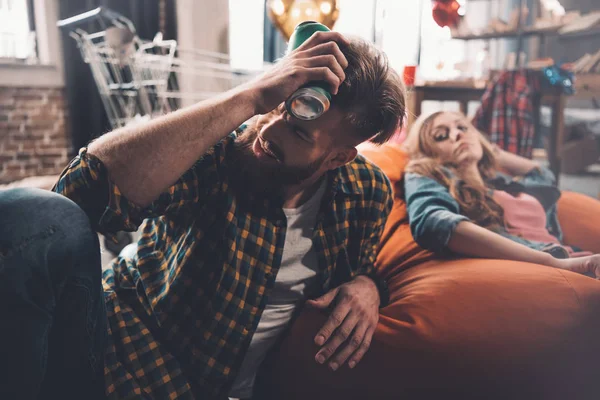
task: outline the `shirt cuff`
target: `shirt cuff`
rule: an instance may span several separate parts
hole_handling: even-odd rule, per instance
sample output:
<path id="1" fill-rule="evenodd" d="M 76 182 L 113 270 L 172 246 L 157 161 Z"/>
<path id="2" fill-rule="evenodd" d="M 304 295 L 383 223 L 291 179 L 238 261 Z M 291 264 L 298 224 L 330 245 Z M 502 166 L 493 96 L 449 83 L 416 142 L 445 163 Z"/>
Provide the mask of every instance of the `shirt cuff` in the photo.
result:
<path id="1" fill-rule="evenodd" d="M 443 254 L 449 254 L 450 252 L 447 246 L 459 223 L 465 221 L 469 221 L 468 217 L 445 210 L 439 210 L 429 217 L 431 218 L 435 218 L 435 221 L 429 230 L 432 236 L 430 250 L 436 253 Z"/>

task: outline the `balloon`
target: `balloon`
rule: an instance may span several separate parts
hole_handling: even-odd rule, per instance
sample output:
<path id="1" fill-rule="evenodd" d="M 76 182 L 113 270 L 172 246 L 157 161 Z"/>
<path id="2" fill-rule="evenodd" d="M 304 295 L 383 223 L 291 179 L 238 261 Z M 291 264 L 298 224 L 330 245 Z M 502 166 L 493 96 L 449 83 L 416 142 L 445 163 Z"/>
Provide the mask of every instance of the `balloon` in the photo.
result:
<path id="1" fill-rule="evenodd" d="M 457 0 L 434 0 L 432 7 L 432 15 L 435 22 L 441 27 L 449 26 L 453 27 L 457 25 L 460 19 L 458 12 L 460 5 Z"/>

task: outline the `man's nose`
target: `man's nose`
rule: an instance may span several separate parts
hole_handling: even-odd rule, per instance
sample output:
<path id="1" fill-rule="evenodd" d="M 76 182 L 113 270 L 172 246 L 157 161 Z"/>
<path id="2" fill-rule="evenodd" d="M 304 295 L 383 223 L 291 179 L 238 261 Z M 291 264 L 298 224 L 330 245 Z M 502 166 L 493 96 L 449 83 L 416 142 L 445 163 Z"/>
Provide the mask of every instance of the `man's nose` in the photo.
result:
<path id="1" fill-rule="evenodd" d="M 260 135 L 263 140 L 272 141 L 277 141 L 282 134 L 282 132 L 285 128 L 285 122 L 280 114 L 279 116 L 273 116 L 267 124 L 267 129 L 263 129 Z"/>

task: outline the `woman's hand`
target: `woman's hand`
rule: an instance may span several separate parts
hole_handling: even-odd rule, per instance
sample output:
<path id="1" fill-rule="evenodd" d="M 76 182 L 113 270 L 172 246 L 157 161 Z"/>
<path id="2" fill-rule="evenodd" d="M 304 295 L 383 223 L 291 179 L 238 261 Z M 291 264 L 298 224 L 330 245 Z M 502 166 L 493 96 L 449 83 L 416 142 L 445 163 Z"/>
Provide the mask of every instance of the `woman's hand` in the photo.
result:
<path id="1" fill-rule="evenodd" d="M 525 175 L 532 170 L 539 166 L 533 161 L 517 155 L 508 152 L 499 148 L 497 145 L 493 144 L 492 146 L 494 154 L 496 158 L 497 165 L 500 171 L 507 173 L 513 176 L 520 176 Z"/>
<path id="2" fill-rule="evenodd" d="M 600 254 L 589 256 L 564 259 L 553 259 L 551 266 L 558 268 L 567 270 L 583 274 L 592 274 L 597 278 L 595 279 L 600 279 Z"/>

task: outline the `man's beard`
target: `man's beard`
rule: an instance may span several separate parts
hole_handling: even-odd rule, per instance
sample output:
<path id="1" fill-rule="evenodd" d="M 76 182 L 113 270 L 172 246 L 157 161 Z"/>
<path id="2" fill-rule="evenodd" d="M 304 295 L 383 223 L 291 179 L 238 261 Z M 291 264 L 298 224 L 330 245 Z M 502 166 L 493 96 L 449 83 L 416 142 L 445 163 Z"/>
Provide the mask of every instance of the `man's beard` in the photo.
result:
<path id="1" fill-rule="evenodd" d="M 233 152 L 230 161 L 232 168 L 232 174 L 238 184 L 244 186 L 245 190 L 250 190 L 256 193 L 273 194 L 277 195 L 281 194 L 283 187 L 291 185 L 296 185 L 301 183 L 315 174 L 319 169 L 323 163 L 326 155 L 311 163 L 303 167 L 297 167 L 287 166 L 280 163 L 274 164 L 262 162 L 258 159 L 253 150 L 253 146 L 261 126 L 257 124 L 246 128 L 238 137 L 234 142 Z"/>

